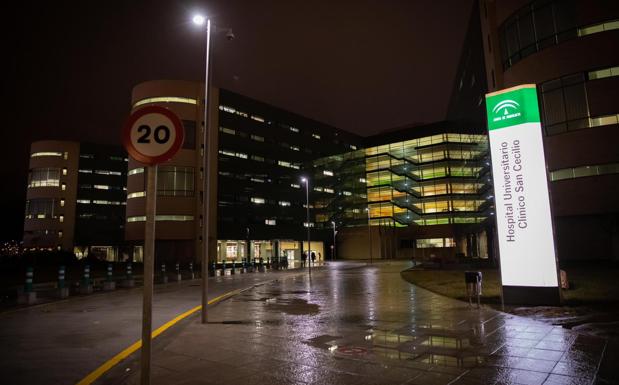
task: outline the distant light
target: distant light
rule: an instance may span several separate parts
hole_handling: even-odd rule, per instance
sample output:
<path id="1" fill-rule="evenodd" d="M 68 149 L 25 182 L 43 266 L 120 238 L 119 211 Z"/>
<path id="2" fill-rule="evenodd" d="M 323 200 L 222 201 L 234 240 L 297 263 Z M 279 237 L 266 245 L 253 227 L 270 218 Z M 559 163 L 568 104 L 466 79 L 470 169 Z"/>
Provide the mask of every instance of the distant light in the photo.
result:
<path id="1" fill-rule="evenodd" d="M 193 20 L 193 23 L 200 26 L 204 24 L 205 22 L 205 17 L 201 15 L 195 15 L 192 20 Z"/>
<path id="2" fill-rule="evenodd" d="M 303 177 L 302 176 L 301 180 L 304 184 L 305 183 L 307 182 L 307 178 Z"/>

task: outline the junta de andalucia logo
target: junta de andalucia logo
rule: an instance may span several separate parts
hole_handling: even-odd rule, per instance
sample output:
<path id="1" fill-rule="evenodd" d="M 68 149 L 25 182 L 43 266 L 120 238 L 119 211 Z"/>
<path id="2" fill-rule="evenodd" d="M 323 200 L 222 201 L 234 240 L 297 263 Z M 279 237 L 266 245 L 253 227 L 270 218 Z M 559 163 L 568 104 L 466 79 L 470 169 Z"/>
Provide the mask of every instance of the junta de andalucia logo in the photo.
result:
<path id="1" fill-rule="evenodd" d="M 494 115 L 493 122 L 496 122 L 516 118 L 521 116 L 520 109 L 520 104 L 514 100 L 506 99 L 508 100 L 503 100 L 496 104 L 492 111 Z"/>

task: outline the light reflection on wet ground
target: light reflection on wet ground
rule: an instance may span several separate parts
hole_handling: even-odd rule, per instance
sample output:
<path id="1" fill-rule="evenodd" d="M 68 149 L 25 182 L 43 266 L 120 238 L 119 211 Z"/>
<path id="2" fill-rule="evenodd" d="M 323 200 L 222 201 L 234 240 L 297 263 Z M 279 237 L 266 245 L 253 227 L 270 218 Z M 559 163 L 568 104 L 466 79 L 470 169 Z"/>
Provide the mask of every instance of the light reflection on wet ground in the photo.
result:
<path id="1" fill-rule="evenodd" d="M 579 335 L 571 331 L 488 309 L 469 308 L 467 304 L 446 298 L 412 286 L 401 279 L 398 273 L 406 267 L 399 262 L 352 269 L 345 264 L 313 272 L 311 278 L 305 275 L 273 282 L 246 292 L 213 308 L 207 326 L 201 325 L 196 321 L 188 325 L 164 347 L 154 353 L 154 360 L 159 372 L 152 382 L 164 384 L 176 383 L 302 384 L 584 384 L 593 383 L 606 343 L 604 339 Z M 126 383 L 133 383 L 137 376 L 130 376 Z"/>

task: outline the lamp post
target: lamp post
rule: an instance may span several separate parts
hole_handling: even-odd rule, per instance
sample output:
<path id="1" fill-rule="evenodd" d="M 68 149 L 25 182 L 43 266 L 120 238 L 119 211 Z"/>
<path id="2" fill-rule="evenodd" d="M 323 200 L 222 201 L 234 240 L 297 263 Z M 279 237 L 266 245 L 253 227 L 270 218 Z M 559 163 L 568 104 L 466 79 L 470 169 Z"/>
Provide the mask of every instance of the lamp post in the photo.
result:
<path id="1" fill-rule="evenodd" d="M 370 211 L 369 206 L 366 210 L 368 215 L 368 233 L 370 249 L 370 264 L 373 264 L 373 260 L 372 241 L 372 237 L 370 223 Z"/>
<path id="2" fill-rule="evenodd" d="M 195 15 L 192 20 L 194 24 L 201 26 L 206 23 L 206 42 L 205 65 L 204 104 L 203 155 L 204 162 L 203 183 L 202 218 L 203 218 L 202 229 L 202 244 L 203 248 L 202 261 L 202 298 L 201 321 L 204 325 L 207 321 L 208 291 L 208 271 L 209 251 L 210 209 L 209 205 L 211 198 L 209 181 L 211 176 L 211 153 L 209 135 L 209 126 L 208 122 L 209 114 L 209 105 L 210 101 L 209 97 L 210 75 L 210 47 L 211 21 L 201 15 Z"/>
<path id="3" fill-rule="evenodd" d="M 333 247 L 332 260 L 335 260 L 336 258 L 336 222 L 334 221 L 332 221 L 333 231 Z"/>
<path id="4" fill-rule="evenodd" d="M 309 182 L 308 178 L 304 177 L 300 180 L 306 185 L 306 209 L 307 207 L 306 214 L 307 233 L 308 247 L 307 259 L 308 265 L 308 271 L 311 276 L 311 251 L 310 228 L 310 222 L 309 199 Z"/>

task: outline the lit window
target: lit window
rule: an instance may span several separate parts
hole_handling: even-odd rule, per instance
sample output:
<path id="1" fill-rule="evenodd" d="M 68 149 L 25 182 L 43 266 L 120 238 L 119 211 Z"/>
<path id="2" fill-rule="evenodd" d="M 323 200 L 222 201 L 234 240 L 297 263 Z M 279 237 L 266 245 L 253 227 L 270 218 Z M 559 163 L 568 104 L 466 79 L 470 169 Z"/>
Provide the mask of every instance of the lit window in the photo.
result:
<path id="1" fill-rule="evenodd" d="M 64 222 L 64 215 L 60 215 L 59 218 L 59 222 L 62 223 Z"/>
<path id="2" fill-rule="evenodd" d="M 586 36 L 592 34 L 608 31 L 619 29 L 619 20 L 613 20 L 615 21 L 610 21 L 602 23 L 590 25 L 586 27 L 580 28 L 578 30 L 578 37 Z"/>
<path id="3" fill-rule="evenodd" d="M 108 185 L 93 185 L 94 190 L 95 189 L 102 190 L 110 190 L 110 186 Z"/>
<path id="4" fill-rule="evenodd" d="M 251 200 L 252 203 L 259 204 L 263 204 L 265 203 L 265 199 L 263 198 L 256 197 L 252 197 Z"/>
<path id="5" fill-rule="evenodd" d="M 117 171 L 103 170 L 95 170 L 94 172 L 95 174 L 104 175 L 115 175 L 120 176 L 121 174 L 122 173 Z"/>
<path id="6" fill-rule="evenodd" d="M 64 152 L 63 155 L 64 160 L 67 160 L 68 158 L 68 154 L 69 156 L 68 152 Z"/>
<path id="7" fill-rule="evenodd" d="M 251 158 L 252 160 L 261 161 L 259 162 L 264 162 L 264 157 L 263 157 L 256 155 L 252 155 Z"/>
<path id="8" fill-rule="evenodd" d="M 353 150 L 357 150 L 357 146 L 353 145 L 350 145 L 350 148 Z"/>
<path id="9" fill-rule="evenodd" d="M 264 137 L 257 135 L 253 135 L 252 133 L 251 138 L 251 139 L 259 142 L 264 142 Z"/>
<path id="10" fill-rule="evenodd" d="M 319 135 L 314 133 L 313 135 L 312 133 L 312 137 L 316 139 L 321 139 L 321 136 Z"/>
<path id="11" fill-rule="evenodd" d="M 248 155 L 244 153 L 240 153 L 238 152 L 234 154 L 236 155 L 235 156 L 239 158 L 246 159 L 248 159 Z"/>
<path id="12" fill-rule="evenodd" d="M 619 76 L 619 66 L 615 66 L 617 67 L 613 67 L 589 72 L 588 75 L 589 80 L 592 80 L 605 78 L 610 77 Z"/>
<path id="13" fill-rule="evenodd" d="M 314 191 L 323 192 L 323 188 L 319 186 L 313 188 Z"/>
<path id="14" fill-rule="evenodd" d="M 92 173 L 93 171 L 89 169 L 79 169 L 78 172 L 81 173 Z"/>
<path id="15" fill-rule="evenodd" d="M 288 167 L 288 168 L 292 167 L 291 163 L 286 161 L 283 161 L 279 160 L 278 163 L 279 166 Z"/>
<path id="16" fill-rule="evenodd" d="M 133 109 L 142 105 L 156 103 L 177 103 L 186 104 L 197 105 L 197 101 L 196 99 L 181 97 L 151 97 L 153 98 L 148 98 L 137 101 L 133 106 Z"/>
<path id="17" fill-rule="evenodd" d="M 90 204 L 91 202 L 90 200 L 80 199 L 78 199 L 77 202 L 79 204 Z"/>
<path id="18" fill-rule="evenodd" d="M 300 185 L 298 184 L 293 183 L 289 186 L 293 187 L 291 188 L 295 188 L 299 189 L 300 187 Z"/>
<path id="19" fill-rule="evenodd" d="M 306 227 L 314 227 L 314 223 L 312 222 L 309 223 L 309 226 L 308 225 L 308 223 L 306 222 L 303 223 L 304 227 Z"/>
<path id="20" fill-rule="evenodd" d="M 265 119 L 261 117 L 256 115 L 251 115 L 251 119 L 256 121 L 264 123 Z"/>
<path id="21" fill-rule="evenodd" d="M 66 183 L 62 183 L 61 188 L 63 191 L 66 190 Z"/>
<path id="22" fill-rule="evenodd" d="M 332 171 L 328 170 L 323 170 L 323 175 L 332 176 L 334 175 Z"/>
<path id="23" fill-rule="evenodd" d="M 352 192 L 348 191 L 343 191 L 343 193 L 342 191 L 343 195 L 347 196 L 351 196 L 352 194 Z"/>
<path id="24" fill-rule="evenodd" d="M 65 206 L 65 199 L 61 199 L 60 202 L 60 206 L 63 207 Z"/>
<path id="25" fill-rule="evenodd" d="M 219 109 L 229 113 L 234 113 L 237 111 L 233 108 L 228 106 L 222 105 L 221 106 L 220 104 Z"/>
<path id="26" fill-rule="evenodd" d="M 263 183 L 266 182 L 262 179 L 258 178 L 251 178 L 250 180 L 253 182 L 259 183 Z"/>
<path id="27" fill-rule="evenodd" d="M 291 127 L 293 126 L 289 127 L 290 131 L 297 133 L 299 133 L 299 129 L 295 127 Z"/>
<path id="28" fill-rule="evenodd" d="M 61 238 L 63 237 L 63 231 L 58 231 L 58 237 Z"/>
<path id="29" fill-rule="evenodd" d="M 296 151 L 300 151 L 300 148 L 296 146 L 292 145 L 291 144 L 290 149 Z"/>
<path id="30" fill-rule="evenodd" d="M 367 180 L 364 178 L 359 178 L 359 182 L 363 183 L 367 183 Z"/>
<path id="31" fill-rule="evenodd" d="M 232 135 L 235 135 L 236 133 L 237 132 L 233 129 L 222 127 L 219 128 L 220 132 L 221 132 Z"/>
<path id="32" fill-rule="evenodd" d="M 279 205 L 284 207 L 291 206 L 291 202 L 285 201 L 279 201 Z"/>
<path id="33" fill-rule="evenodd" d="M 334 192 L 334 190 L 330 188 L 324 188 L 324 192 L 325 192 L 333 194 Z"/>
<path id="34" fill-rule="evenodd" d="M 127 199 L 131 199 L 140 197 L 144 197 L 146 196 L 146 192 L 144 191 L 139 191 L 141 192 L 137 192 L 131 193 L 127 195 Z"/>
<path id="35" fill-rule="evenodd" d="M 28 187 L 56 187 L 60 185 L 60 170 L 56 168 L 38 168 L 36 169 L 32 169 L 29 175 L 29 182 Z"/>
<path id="36" fill-rule="evenodd" d="M 124 202 L 117 201 L 101 200 L 92 200 L 93 205 L 94 204 L 101 205 L 123 205 L 126 203 Z"/>
<path id="37" fill-rule="evenodd" d="M 266 225 L 270 225 L 272 226 L 276 225 L 276 220 L 274 219 L 265 219 L 265 223 Z"/>
<path id="38" fill-rule="evenodd" d="M 137 168 L 129 170 L 128 173 L 129 176 L 132 175 L 143 173 L 144 173 L 144 169 L 142 166 L 141 168 Z M 92 172 L 91 170 L 90 172 Z"/>
<path id="39" fill-rule="evenodd" d="M 36 152 L 31 154 L 31 158 L 40 157 L 61 157 L 63 154 L 60 152 Z"/>

